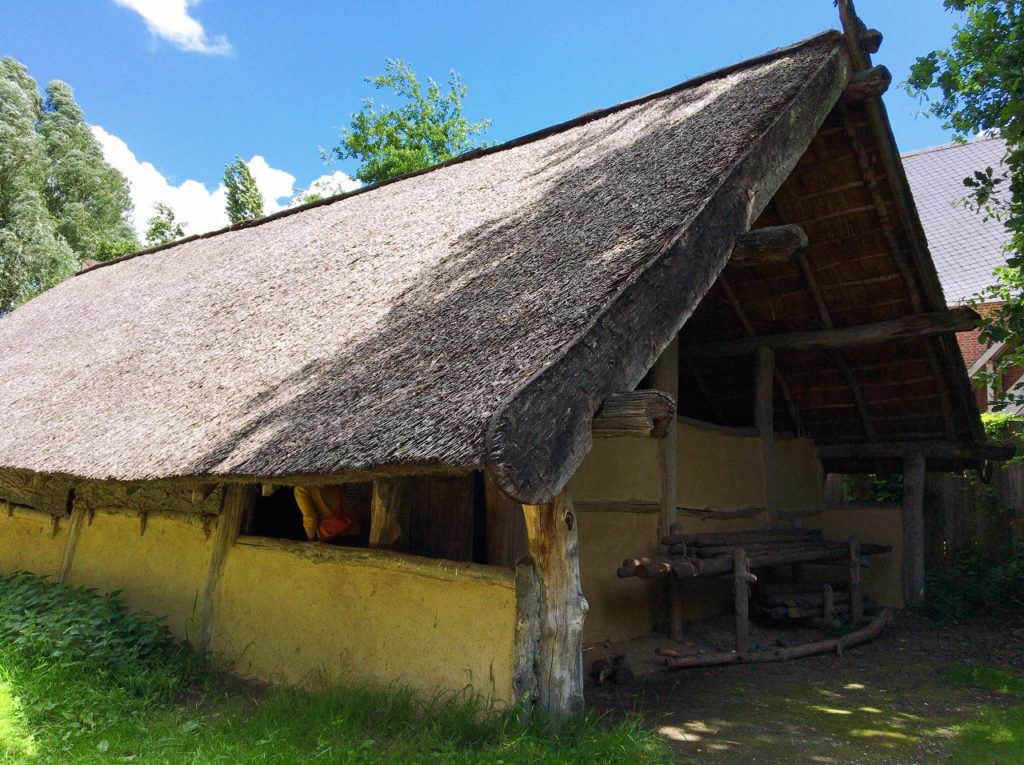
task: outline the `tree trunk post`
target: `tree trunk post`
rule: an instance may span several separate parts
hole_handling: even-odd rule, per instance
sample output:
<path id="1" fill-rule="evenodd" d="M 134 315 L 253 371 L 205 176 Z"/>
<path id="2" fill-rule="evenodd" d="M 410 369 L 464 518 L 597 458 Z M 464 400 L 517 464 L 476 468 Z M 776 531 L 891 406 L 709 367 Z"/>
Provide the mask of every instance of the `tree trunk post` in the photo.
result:
<path id="1" fill-rule="evenodd" d="M 544 504 L 523 506 L 527 532 L 530 558 L 536 575 L 538 594 L 539 625 L 534 663 L 538 704 L 555 718 L 564 719 L 579 716 L 583 710 L 583 679 L 582 630 L 588 606 L 580 585 L 578 524 L 569 493 L 564 491 Z"/>
<path id="2" fill-rule="evenodd" d="M 904 601 L 906 606 L 915 606 L 920 604 L 924 597 L 924 510 L 923 506 L 926 465 L 924 454 L 919 453 L 908 456 L 904 461 L 902 514 L 903 528 L 903 553 L 901 569 Z"/>
<path id="3" fill-rule="evenodd" d="M 195 643 L 196 649 L 201 652 L 208 650 L 212 636 L 218 588 L 230 549 L 236 541 L 241 530 L 243 516 L 253 507 L 257 490 L 255 485 L 247 484 L 229 484 L 225 489 L 221 511 L 218 517 L 208 567 L 206 581 L 199 606 L 198 627 Z"/>
<path id="4" fill-rule="evenodd" d="M 775 458 L 773 384 L 774 386 L 774 352 L 769 346 L 761 345 L 756 349 L 755 386 L 755 423 L 759 438 L 761 462 L 763 473 L 764 499 L 767 510 L 767 527 L 773 528 L 777 527 L 779 506 L 778 493 L 778 477 Z"/>
<path id="5" fill-rule="evenodd" d="M 749 650 L 749 587 L 748 583 L 749 569 L 749 562 L 747 554 L 743 548 L 738 548 L 733 552 L 735 620 L 736 626 L 736 650 L 739 654 Z"/>

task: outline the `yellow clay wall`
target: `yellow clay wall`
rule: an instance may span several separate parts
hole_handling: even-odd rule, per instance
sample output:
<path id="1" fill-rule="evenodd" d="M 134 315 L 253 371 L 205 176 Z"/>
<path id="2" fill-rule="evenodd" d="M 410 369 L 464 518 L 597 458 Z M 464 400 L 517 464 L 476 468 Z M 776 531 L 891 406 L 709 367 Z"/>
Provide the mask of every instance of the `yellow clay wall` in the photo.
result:
<path id="1" fill-rule="evenodd" d="M 54 537 L 50 518 L 39 515 L 16 512 L 12 516 L 0 511 L 0 573 L 8 574 L 18 571 L 26 571 L 50 577 L 56 576 L 62 562 L 69 520 L 63 518 Z"/>
<path id="2" fill-rule="evenodd" d="M 511 702 L 516 608 L 513 572 L 503 569 L 377 553 L 391 563 L 375 565 L 365 551 L 330 550 L 330 559 L 312 560 L 292 552 L 254 547 L 241 543 L 230 549 L 220 590 L 213 635 L 213 653 L 245 675 L 315 687 L 329 682 L 386 683 L 395 681 L 431 692 L 437 689 L 460 690 L 468 686 L 501 702 Z M 412 573 L 393 568 L 408 559 L 419 572 L 424 565 L 435 566 L 436 574 Z"/>

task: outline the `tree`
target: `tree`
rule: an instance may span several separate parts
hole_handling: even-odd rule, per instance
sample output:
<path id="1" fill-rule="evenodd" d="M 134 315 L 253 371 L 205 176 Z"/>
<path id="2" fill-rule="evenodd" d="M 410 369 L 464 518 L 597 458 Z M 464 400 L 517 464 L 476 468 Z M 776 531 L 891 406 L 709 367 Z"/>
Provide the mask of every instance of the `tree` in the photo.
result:
<path id="1" fill-rule="evenodd" d="M 177 221 L 175 214 L 169 206 L 162 202 L 156 202 L 155 207 L 155 214 L 147 222 L 146 243 L 152 246 L 161 245 L 184 237 L 184 227 L 188 223 L 184 221 Z"/>
<path id="2" fill-rule="evenodd" d="M 134 232 L 128 221 L 133 207 L 130 196 L 128 182 L 122 174 L 104 160 L 101 147 L 84 120 L 84 115 L 68 85 L 58 80 L 48 84 L 38 128 L 45 148 L 48 164 L 48 175 L 44 188 L 48 208 L 58 231 L 80 258 L 102 259 L 103 254 L 137 248 Z"/>
<path id="3" fill-rule="evenodd" d="M 402 60 L 388 58 L 384 74 L 366 78 L 377 89 L 389 89 L 404 102 L 398 108 L 377 107 L 372 98 L 365 98 L 361 112 L 351 114 L 351 127 L 343 129 L 341 143 L 330 149 L 329 156 L 339 159 L 357 158 L 361 164 L 355 176 L 365 183 L 371 183 L 432 166 L 477 147 L 472 137 L 484 133 L 490 125 L 489 119 L 469 124 L 462 111 L 462 102 L 468 91 L 455 71 L 450 72 L 447 93 L 432 78 L 428 78 L 425 89 L 417 79 L 412 69 Z"/>
<path id="4" fill-rule="evenodd" d="M 73 251 L 57 231 L 47 207 L 44 189 L 48 174 L 45 146 L 36 126 L 42 115 L 42 104 L 35 83 L 21 64 L 12 58 L 5 57 L 0 60 L 0 315 L 70 275 L 77 269 L 77 260 Z"/>
<path id="5" fill-rule="evenodd" d="M 235 161 L 226 166 L 223 181 L 227 189 L 226 210 L 229 218 L 232 223 L 258 218 L 264 216 L 264 201 L 247 164 L 237 155 Z"/>
<path id="6" fill-rule="evenodd" d="M 981 340 L 986 343 L 1006 342 L 1017 347 L 1002 357 L 993 376 L 984 381 L 997 383 L 1007 370 L 1024 365 L 1024 345 L 1016 342 L 1024 336 L 1024 11 L 1016 0 L 944 0 L 945 9 L 966 14 L 962 23 L 955 25 L 949 49 L 933 51 L 917 59 L 907 84 L 910 92 L 918 95 L 927 103 L 930 112 L 944 120 L 944 126 L 954 130 L 959 141 L 982 131 L 997 131 L 1006 142 L 1005 173 L 998 173 L 991 168 L 978 168 L 972 177 L 963 179 L 970 203 L 981 214 L 1000 220 L 1009 234 L 1006 265 L 996 270 L 994 286 L 975 298 L 975 302 L 1001 302 L 995 313 L 983 319 Z M 1023 395 L 1008 393 L 994 407 L 1000 409 L 1013 402 L 1024 402 Z"/>

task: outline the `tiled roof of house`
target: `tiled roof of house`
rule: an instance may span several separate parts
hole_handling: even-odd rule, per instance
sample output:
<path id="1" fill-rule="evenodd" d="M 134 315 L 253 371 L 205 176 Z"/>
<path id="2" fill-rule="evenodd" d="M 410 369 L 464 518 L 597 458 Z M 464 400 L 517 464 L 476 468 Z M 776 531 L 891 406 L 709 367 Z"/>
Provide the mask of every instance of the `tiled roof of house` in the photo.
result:
<path id="1" fill-rule="evenodd" d="M 993 269 L 1004 262 L 1002 247 L 1007 238 L 1001 222 L 988 220 L 962 204 L 969 190 L 963 183 L 964 178 L 988 167 L 1000 173 L 1005 146 L 1001 139 L 985 137 L 973 140 L 964 144 L 949 144 L 904 154 L 902 159 L 929 245 L 948 303 L 953 304 L 962 302 L 991 284 Z"/>

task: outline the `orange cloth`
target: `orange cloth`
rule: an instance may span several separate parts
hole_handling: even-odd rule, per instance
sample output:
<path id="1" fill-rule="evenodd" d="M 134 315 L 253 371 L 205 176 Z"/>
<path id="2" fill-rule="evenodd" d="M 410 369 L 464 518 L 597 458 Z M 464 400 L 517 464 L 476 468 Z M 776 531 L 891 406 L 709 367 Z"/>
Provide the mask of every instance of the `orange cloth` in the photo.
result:
<path id="1" fill-rule="evenodd" d="M 358 528 L 353 519 L 344 511 L 341 486 L 295 486 L 294 496 L 303 517 L 303 526 L 308 539 L 313 540 L 318 538 L 326 540 L 352 533 L 358 533 Z"/>

